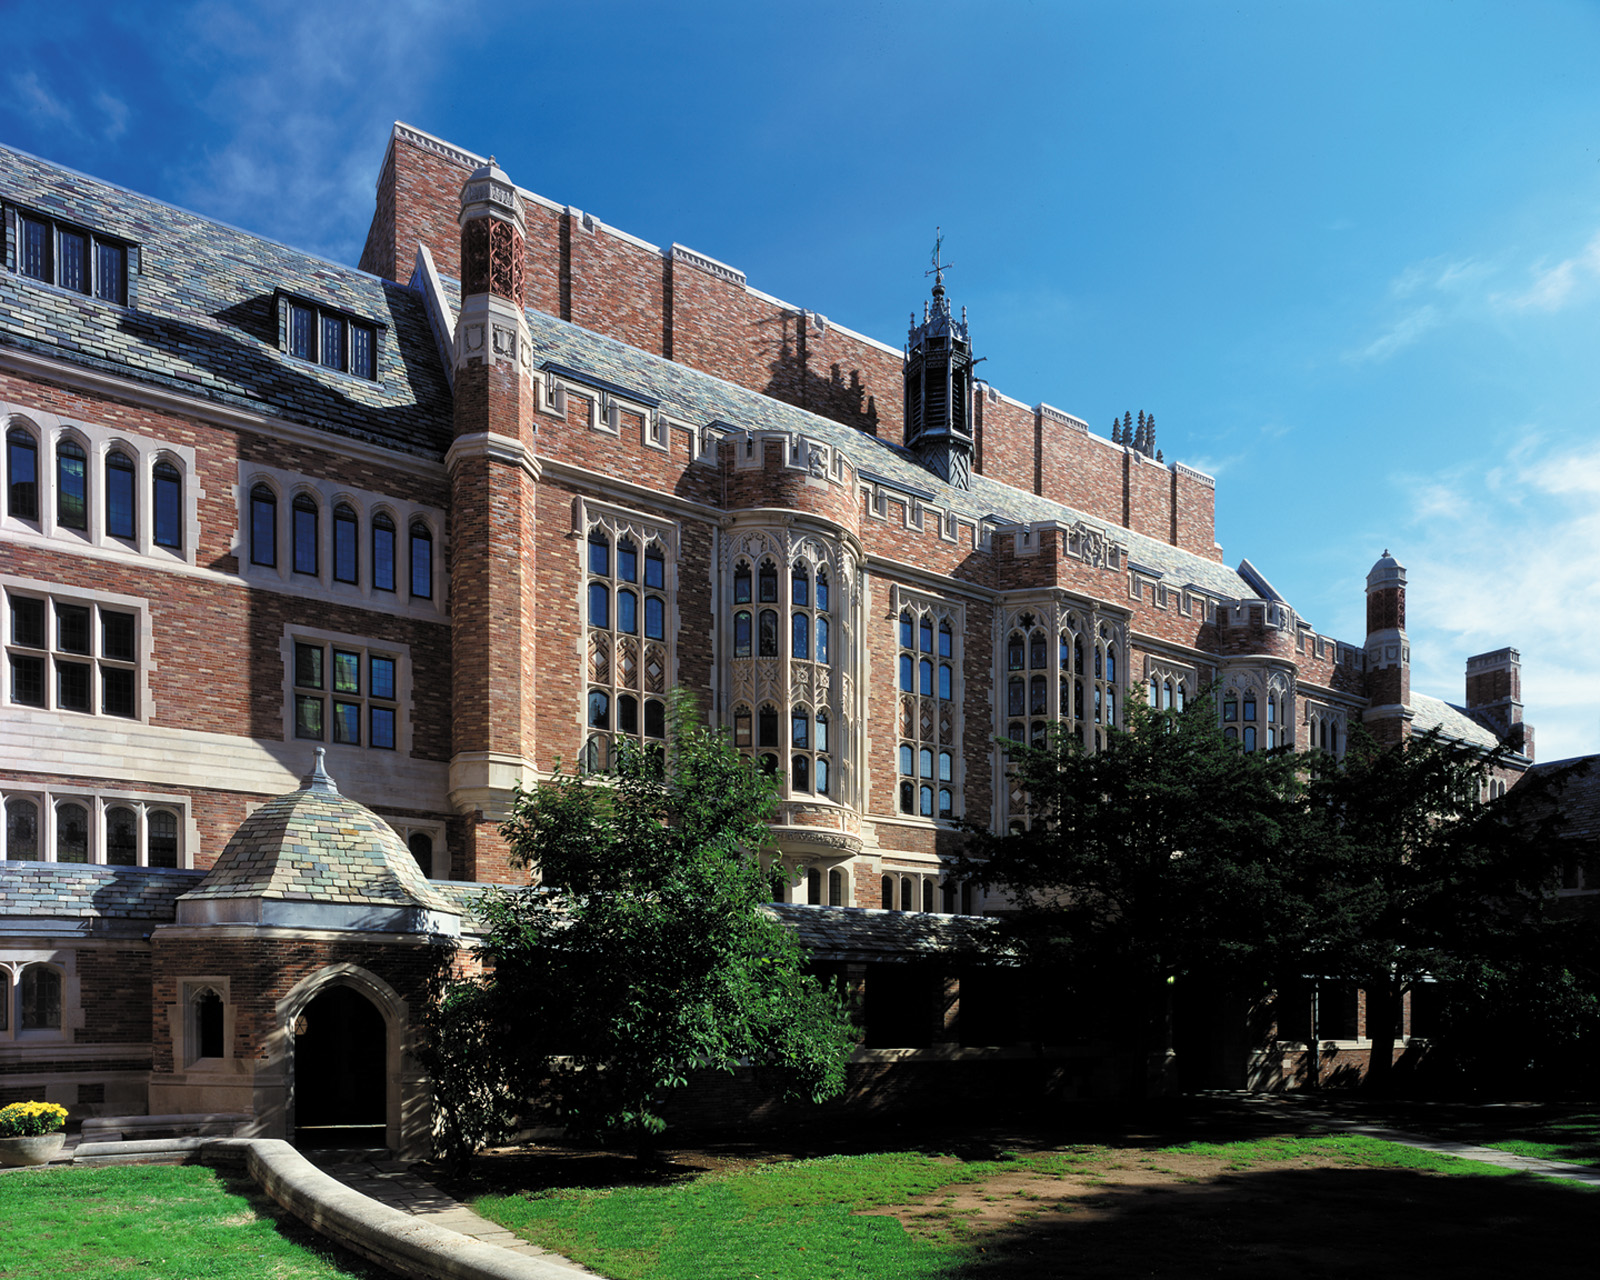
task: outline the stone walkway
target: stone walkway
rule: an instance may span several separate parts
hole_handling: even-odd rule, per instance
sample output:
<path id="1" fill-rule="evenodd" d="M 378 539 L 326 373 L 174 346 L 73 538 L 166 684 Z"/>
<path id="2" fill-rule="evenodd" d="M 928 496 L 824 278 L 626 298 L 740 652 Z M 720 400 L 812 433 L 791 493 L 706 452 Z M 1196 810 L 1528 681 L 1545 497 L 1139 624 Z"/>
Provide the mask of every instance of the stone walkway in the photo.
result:
<path id="1" fill-rule="evenodd" d="M 1569 1180 L 1593 1186 L 1600 1186 L 1600 1168 L 1534 1157 L 1518 1155 L 1495 1148 L 1427 1137 L 1309 1108 L 1302 1108 L 1298 1114 L 1330 1129 L 1368 1136 L 1432 1152 L 1478 1161 L 1514 1171 Z"/>
<path id="2" fill-rule="evenodd" d="M 537 1257 L 582 1276 L 596 1274 L 569 1259 L 536 1246 L 479 1215 L 414 1172 L 406 1163 L 374 1155 L 353 1157 L 348 1153 L 306 1153 L 322 1171 L 350 1188 L 381 1203 L 422 1218 L 432 1224 L 524 1256 Z"/>

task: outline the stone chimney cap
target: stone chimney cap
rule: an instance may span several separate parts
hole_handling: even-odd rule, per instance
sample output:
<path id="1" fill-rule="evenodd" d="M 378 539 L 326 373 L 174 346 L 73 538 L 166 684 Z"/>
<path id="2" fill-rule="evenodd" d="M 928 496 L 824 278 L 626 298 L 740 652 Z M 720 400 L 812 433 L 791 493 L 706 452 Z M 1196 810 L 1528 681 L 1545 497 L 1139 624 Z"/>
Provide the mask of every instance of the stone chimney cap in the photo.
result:
<path id="1" fill-rule="evenodd" d="M 463 184 L 460 195 L 462 218 L 466 217 L 469 209 L 474 209 L 474 216 L 481 216 L 484 206 L 500 216 L 522 222 L 525 216 L 523 198 L 506 172 L 490 157 L 489 161 L 473 170 Z"/>
<path id="2" fill-rule="evenodd" d="M 1367 584 L 1369 588 L 1391 585 L 1404 585 L 1406 581 L 1406 569 L 1391 555 L 1389 550 L 1385 548 L 1380 558 L 1376 561 L 1367 577 Z"/>

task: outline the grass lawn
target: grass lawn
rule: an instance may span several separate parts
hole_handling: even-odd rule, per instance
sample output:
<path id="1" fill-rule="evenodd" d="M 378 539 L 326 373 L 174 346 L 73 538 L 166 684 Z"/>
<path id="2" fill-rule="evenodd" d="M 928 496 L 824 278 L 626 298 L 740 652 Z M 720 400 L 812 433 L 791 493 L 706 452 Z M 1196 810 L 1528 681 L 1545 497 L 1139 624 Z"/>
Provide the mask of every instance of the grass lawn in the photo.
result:
<path id="1" fill-rule="evenodd" d="M 1494 1147 L 1519 1155 L 1590 1165 L 1600 1166 L 1600 1109 L 1590 1106 L 1535 1105 L 1474 1108 L 1470 1116 L 1451 1123 L 1447 1132 L 1452 1139 Z"/>
<path id="2" fill-rule="evenodd" d="M 201 1166 L 149 1166 L 80 1169 L 39 1169 L 0 1176 L 0 1275 L 9 1280 L 57 1280 L 61 1277 L 139 1276 L 162 1280 L 331 1280 L 342 1277 L 389 1280 L 388 1274 L 327 1243 L 258 1193 L 253 1182 Z"/>
<path id="3" fill-rule="evenodd" d="M 755 1165 L 663 1185 L 574 1188 L 482 1195 L 474 1203 L 480 1213 L 615 1280 L 792 1280 L 921 1277 L 1093 1277 L 1222 1275 L 1279 1279 L 1361 1274 L 1352 1268 L 1482 1277 L 1535 1269 L 1547 1276 L 1593 1277 L 1592 1223 L 1600 1209 L 1595 1193 L 1352 1134 L 1265 1137 L 1241 1141 L 1056 1146 L 978 1159 L 906 1150 Z"/>

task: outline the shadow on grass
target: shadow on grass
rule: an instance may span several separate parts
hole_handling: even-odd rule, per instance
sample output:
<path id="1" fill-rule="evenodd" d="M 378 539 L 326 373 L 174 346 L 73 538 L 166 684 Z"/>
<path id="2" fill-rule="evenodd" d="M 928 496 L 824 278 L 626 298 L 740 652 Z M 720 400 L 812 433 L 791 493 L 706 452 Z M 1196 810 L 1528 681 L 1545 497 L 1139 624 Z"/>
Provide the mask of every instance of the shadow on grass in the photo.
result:
<path id="1" fill-rule="evenodd" d="M 1224 1276 L 1241 1280 L 1280 1280 L 1372 1274 L 1483 1277 L 1534 1273 L 1544 1277 L 1594 1277 L 1594 1223 L 1600 1213 L 1598 1193 L 1521 1175 L 1498 1177 L 1445 1176 L 1400 1170 L 1318 1168 L 1241 1172 L 1191 1184 L 1142 1186 L 1108 1184 L 1060 1212 L 1041 1205 L 1037 1215 L 975 1238 L 966 1259 L 952 1269 L 962 1279 L 1041 1280 L 1045 1277 Z"/>

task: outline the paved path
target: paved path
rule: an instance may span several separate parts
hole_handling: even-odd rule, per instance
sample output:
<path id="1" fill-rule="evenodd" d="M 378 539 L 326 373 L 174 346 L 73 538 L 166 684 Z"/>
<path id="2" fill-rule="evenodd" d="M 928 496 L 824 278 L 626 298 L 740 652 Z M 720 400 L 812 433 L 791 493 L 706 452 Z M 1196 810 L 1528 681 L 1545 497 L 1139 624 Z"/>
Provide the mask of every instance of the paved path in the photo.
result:
<path id="1" fill-rule="evenodd" d="M 411 1170 L 404 1162 L 377 1157 L 351 1159 L 340 1154 L 324 1158 L 314 1153 L 306 1153 L 320 1169 L 343 1184 L 386 1205 L 417 1216 L 430 1223 L 525 1256 L 539 1257 L 550 1263 L 569 1269 L 575 1276 L 596 1274 L 560 1255 L 544 1250 L 481 1216 Z"/>
<path id="2" fill-rule="evenodd" d="M 1518 1155 L 1496 1148 L 1428 1137 L 1308 1108 L 1298 1113 L 1332 1129 L 1364 1135 L 1428 1151 L 1474 1160 L 1519 1172 L 1566 1179 L 1594 1186 L 1600 1186 L 1600 1167 Z"/>

